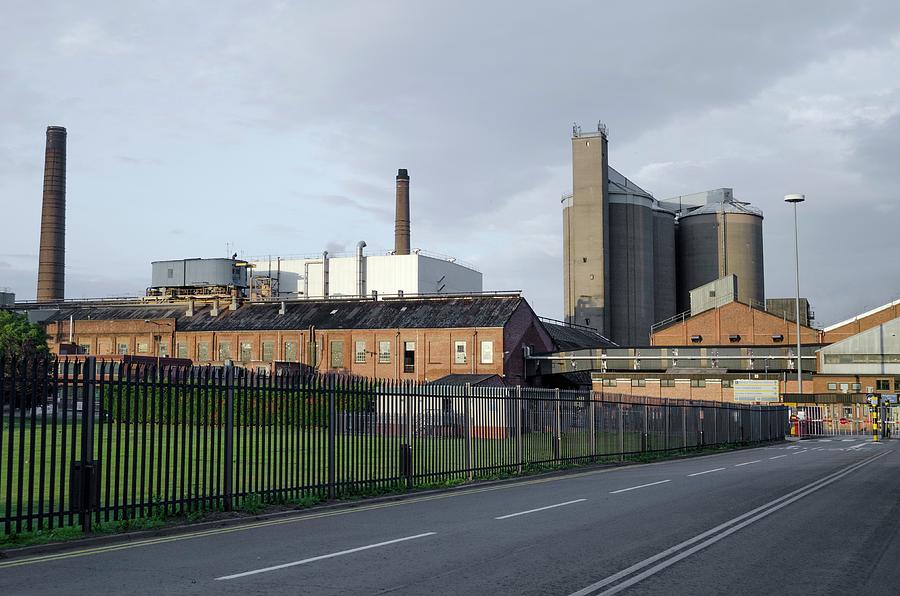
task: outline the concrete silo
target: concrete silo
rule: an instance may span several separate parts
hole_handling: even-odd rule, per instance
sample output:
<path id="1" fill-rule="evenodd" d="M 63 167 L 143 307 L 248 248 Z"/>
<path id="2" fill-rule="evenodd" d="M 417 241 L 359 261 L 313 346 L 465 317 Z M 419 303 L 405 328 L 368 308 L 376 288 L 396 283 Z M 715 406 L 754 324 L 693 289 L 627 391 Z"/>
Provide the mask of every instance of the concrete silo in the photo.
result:
<path id="1" fill-rule="evenodd" d="M 693 289 L 730 274 L 737 276 L 739 301 L 751 305 L 764 305 L 763 241 L 762 232 L 763 215 L 761 210 L 746 203 L 727 200 L 713 202 L 681 214 L 678 220 L 677 244 L 678 306 L 679 312 L 690 309 L 689 291 Z"/>
<path id="2" fill-rule="evenodd" d="M 646 191 L 635 185 L 613 169 L 609 167 L 609 289 L 610 339 L 620 345 L 647 345 L 649 341 L 649 329 L 655 321 L 654 235 L 654 199 Z"/>
<path id="3" fill-rule="evenodd" d="M 673 316 L 678 312 L 676 304 L 676 253 L 675 214 L 657 205 L 653 210 L 654 228 L 653 248 L 654 257 L 654 323 L 662 321 Z"/>

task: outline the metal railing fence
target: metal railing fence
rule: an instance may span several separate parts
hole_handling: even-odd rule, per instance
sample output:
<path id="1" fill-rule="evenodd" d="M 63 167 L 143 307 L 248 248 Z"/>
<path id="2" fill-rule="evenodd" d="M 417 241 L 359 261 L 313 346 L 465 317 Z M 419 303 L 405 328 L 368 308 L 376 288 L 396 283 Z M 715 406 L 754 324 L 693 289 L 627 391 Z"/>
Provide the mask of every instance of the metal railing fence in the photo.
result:
<path id="1" fill-rule="evenodd" d="M 259 375 L 235 367 L 155 367 L 149 363 L 125 364 L 86 359 L 77 362 L 46 360 L 0 360 L 0 534 L 78 526 L 89 532 L 93 524 L 215 509 L 232 510 L 247 498 L 266 503 L 293 503 L 305 500 L 362 495 L 450 481 L 492 477 L 570 462 L 613 461 L 631 455 L 733 443 L 753 443 L 784 438 L 787 427 L 786 408 L 633 397 L 592 392 L 518 387 L 441 386 L 330 375 Z"/>

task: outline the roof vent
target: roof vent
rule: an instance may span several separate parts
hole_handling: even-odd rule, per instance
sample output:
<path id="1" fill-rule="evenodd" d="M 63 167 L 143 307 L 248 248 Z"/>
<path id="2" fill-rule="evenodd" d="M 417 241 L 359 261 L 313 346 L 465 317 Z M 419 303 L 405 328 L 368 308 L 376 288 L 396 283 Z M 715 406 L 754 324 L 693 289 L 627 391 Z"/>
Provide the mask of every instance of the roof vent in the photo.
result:
<path id="1" fill-rule="evenodd" d="M 338 309 L 334 309 L 330 311 L 330 314 L 333 315 L 337 313 L 338 311 Z"/>
<path id="2" fill-rule="evenodd" d="M 280 315 L 285 315 L 286 311 L 285 301 L 280 302 L 280 307 L 278 313 Z"/>

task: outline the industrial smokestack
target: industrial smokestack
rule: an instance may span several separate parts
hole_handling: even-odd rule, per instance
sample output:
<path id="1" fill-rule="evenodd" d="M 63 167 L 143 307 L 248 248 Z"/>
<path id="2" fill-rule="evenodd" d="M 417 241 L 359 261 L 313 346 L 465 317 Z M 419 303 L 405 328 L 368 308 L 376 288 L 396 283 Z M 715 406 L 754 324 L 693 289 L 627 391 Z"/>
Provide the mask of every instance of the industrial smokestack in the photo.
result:
<path id="1" fill-rule="evenodd" d="M 65 198 L 66 176 L 66 141 L 67 133 L 65 127 L 49 126 L 46 133 L 46 145 L 38 273 L 37 300 L 41 302 L 60 300 L 64 299 L 65 264 Z"/>
<path id="2" fill-rule="evenodd" d="M 396 178 L 396 204 L 395 227 L 395 248 L 394 253 L 400 255 L 410 255 L 410 249 L 409 181 L 408 171 L 405 169 L 399 169 Z"/>

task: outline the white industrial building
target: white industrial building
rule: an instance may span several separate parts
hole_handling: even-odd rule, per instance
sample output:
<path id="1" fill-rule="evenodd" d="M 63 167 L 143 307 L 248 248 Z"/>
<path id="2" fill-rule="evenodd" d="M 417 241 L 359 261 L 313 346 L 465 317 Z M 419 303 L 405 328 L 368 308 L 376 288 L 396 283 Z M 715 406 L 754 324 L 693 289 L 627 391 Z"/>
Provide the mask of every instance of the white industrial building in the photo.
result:
<path id="1" fill-rule="evenodd" d="M 254 258 L 248 259 L 253 267 L 254 280 L 271 282 L 273 296 L 289 298 L 315 298 L 384 295 L 419 295 L 475 293 L 482 292 L 482 274 L 471 266 L 458 262 L 453 258 L 428 254 L 420 250 L 414 250 L 409 254 L 388 254 L 366 255 L 364 251 L 365 243 L 361 242 L 355 255 L 332 256 L 325 252 L 318 257 Z"/>

